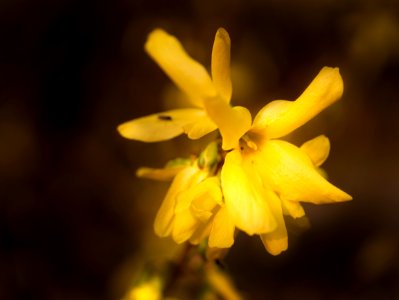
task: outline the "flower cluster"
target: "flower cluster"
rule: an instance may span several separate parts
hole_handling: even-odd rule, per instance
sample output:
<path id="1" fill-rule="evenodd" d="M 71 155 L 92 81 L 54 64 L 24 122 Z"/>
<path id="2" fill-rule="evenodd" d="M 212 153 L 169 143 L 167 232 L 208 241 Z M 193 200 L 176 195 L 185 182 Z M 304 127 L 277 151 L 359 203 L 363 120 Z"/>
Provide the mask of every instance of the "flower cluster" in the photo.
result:
<path id="1" fill-rule="evenodd" d="M 299 97 L 295 101 L 279 100 L 272 101 L 262 108 L 253 120 L 250 112 L 244 107 L 230 105 L 232 86 L 230 75 L 230 39 L 227 31 L 221 28 L 216 33 L 212 52 L 211 77 L 204 67 L 189 56 L 178 40 L 161 29 L 157 29 L 151 32 L 145 45 L 146 51 L 187 96 L 189 107 L 166 111 L 129 121 L 117 127 L 120 133 L 125 138 L 147 142 L 165 141 L 184 133 L 191 139 L 198 139 L 215 130 L 219 131 L 221 139 L 210 143 L 196 158 L 185 160 L 180 159 L 171 162 L 162 169 L 141 168 L 137 171 L 138 176 L 162 180 L 173 180 L 156 217 L 154 227 L 156 234 L 162 237 L 170 236 L 178 243 L 189 241 L 194 244 L 207 240 L 209 247 L 227 248 L 233 245 L 236 228 L 250 235 L 258 234 L 268 252 L 275 256 L 288 248 L 287 232 L 283 216 L 301 217 L 305 214 L 300 202 L 308 202 L 318 204 L 352 200 L 351 196 L 328 182 L 319 167 L 328 158 L 330 147 L 329 139 L 322 134 L 298 147 L 280 139 L 304 124 L 341 97 L 343 92 L 343 83 L 338 68 L 324 67 Z"/>

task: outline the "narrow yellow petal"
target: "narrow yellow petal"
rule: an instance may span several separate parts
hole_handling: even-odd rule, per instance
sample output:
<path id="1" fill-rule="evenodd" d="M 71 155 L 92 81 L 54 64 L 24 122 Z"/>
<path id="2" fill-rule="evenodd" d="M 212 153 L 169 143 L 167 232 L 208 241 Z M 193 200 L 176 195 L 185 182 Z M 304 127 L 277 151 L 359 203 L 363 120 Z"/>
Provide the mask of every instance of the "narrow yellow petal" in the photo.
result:
<path id="1" fill-rule="evenodd" d="M 158 64 L 163 70 L 175 83 L 179 88 L 189 95 L 193 102 L 197 106 L 202 107 L 202 99 L 214 96 L 216 93 L 213 83 L 208 73 L 204 67 L 188 55 L 178 40 L 174 36 L 170 35 L 161 29 L 155 29 L 149 34 L 148 39 L 145 45 L 145 48 L 148 53 Z"/>
<path id="2" fill-rule="evenodd" d="M 212 193 L 216 193 L 211 187 L 209 183 L 208 185 L 209 180 L 207 180 L 208 172 L 204 170 L 198 169 L 197 168 L 197 172 L 192 177 L 190 182 L 177 196 L 177 200 L 175 208 L 175 213 L 179 213 L 190 208 L 192 202 L 198 198 L 212 197 Z M 217 195 L 220 197 L 222 195 Z"/>
<path id="3" fill-rule="evenodd" d="M 173 177 L 175 177 L 177 173 L 181 171 L 186 166 L 175 166 L 177 167 L 161 168 L 163 169 L 151 168 L 143 167 L 139 168 L 136 172 L 136 176 L 144 178 L 162 181 L 169 181 L 173 179 Z"/>
<path id="4" fill-rule="evenodd" d="M 275 255 L 275 256 L 280 254 L 288 248 L 288 238 L 286 229 L 285 225 L 283 226 L 278 226 L 276 230 L 271 233 L 267 234 L 264 234 L 260 235 L 262 241 L 266 249 L 270 254 Z"/>
<path id="5" fill-rule="evenodd" d="M 192 200 L 192 193 L 190 193 L 193 187 L 192 186 L 188 186 L 186 189 L 181 191 L 176 197 L 176 203 L 174 211 L 176 215 L 177 214 L 178 214 L 188 210 L 190 207 Z"/>
<path id="6" fill-rule="evenodd" d="M 283 198 L 281 198 L 281 202 L 284 216 L 285 215 L 289 215 L 294 218 L 299 218 L 304 216 L 305 214 L 305 212 L 302 206 L 299 202 L 294 201 L 286 200 Z"/>
<path id="7" fill-rule="evenodd" d="M 254 124 L 257 129 L 265 129 L 268 138 L 278 138 L 284 136 L 301 126 L 314 117 L 327 107 L 341 98 L 343 91 L 343 82 L 338 68 L 324 67 L 297 100 L 293 101 L 289 101 L 277 100 L 277 103 L 272 102 L 267 105 L 261 110 L 256 118 Z"/>
<path id="8" fill-rule="evenodd" d="M 301 145 L 300 149 L 306 153 L 312 161 L 314 165 L 318 167 L 319 166 L 323 164 L 328 157 L 330 149 L 330 144 L 329 140 L 326 136 L 322 135 L 319 136 L 309 141 L 308 141 Z"/>
<path id="9" fill-rule="evenodd" d="M 216 202 L 211 198 L 216 197 L 222 197 L 219 185 L 216 187 L 212 187 L 213 182 L 212 178 L 204 179 L 207 175 L 207 172 L 199 170 L 186 190 L 182 191 L 177 197 L 175 212 L 175 216 L 173 224 L 172 237 L 177 243 L 181 243 L 190 239 L 195 232 L 203 223 L 201 219 L 202 217 L 206 222 L 211 216 L 211 212 L 206 210 L 208 207 L 211 211 L 216 204 Z M 204 202 L 203 207 L 205 209 L 201 211 L 201 207 L 199 207 L 198 212 L 199 217 L 196 216 L 191 208 L 193 202 Z"/>
<path id="10" fill-rule="evenodd" d="M 192 122 L 188 123 L 187 124 L 183 126 L 184 133 L 186 133 L 189 138 L 192 139 L 198 139 L 213 131 L 217 129 L 217 127 L 215 123 L 206 115 L 205 111 L 201 111 L 203 112 L 194 120 L 193 118 Z"/>
<path id="11" fill-rule="evenodd" d="M 240 229 L 251 235 L 264 233 L 273 231 L 276 226 L 276 221 L 268 205 L 269 192 L 263 188 L 263 184 L 261 179 L 254 168 L 252 167 L 251 162 L 247 162 L 242 158 L 241 153 L 237 150 L 233 150 L 226 155 L 225 162 L 221 174 L 221 178 L 222 188 L 225 199 L 225 205 L 235 225 Z"/>
<path id="12" fill-rule="evenodd" d="M 316 203 L 316 204 L 352 200 L 351 196 L 331 184 L 318 173 L 309 157 L 297 147 L 287 142 L 279 140 L 269 140 L 256 155 L 253 156 L 255 166 L 262 176 L 283 199 Z"/>
<path id="13" fill-rule="evenodd" d="M 212 77 L 215 87 L 219 93 L 222 98 L 229 104 L 231 98 L 232 92 L 232 85 L 230 75 L 230 47 L 231 43 L 229 35 L 227 31 L 223 28 L 219 28 L 216 34 L 213 46 L 212 55 L 212 63 L 211 67 L 212 71 Z"/>
<path id="14" fill-rule="evenodd" d="M 249 111 L 245 108 L 240 106 L 232 107 L 227 103 L 220 98 L 217 97 L 213 98 L 209 98 L 204 102 L 206 111 L 208 115 L 211 119 L 218 127 L 222 137 L 222 148 L 225 150 L 229 150 L 237 146 L 240 138 L 250 129 L 251 125 L 251 115 Z"/>
<path id="15" fill-rule="evenodd" d="M 198 227 L 200 223 L 190 212 L 189 210 L 185 210 L 175 215 L 172 233 L 172 237 L 176 243 L 182 243 L 190 239 L 191 237 Z"/>
<path id="16" fill-rule="evenodd" d="M 172 228 L 177 195 L 191 186 L 196 179 L 198 175 L 198 169 L 194 167 L 186 167 L 176 175 L 166 195 L 156 216 L 154 224 L 154 228 L 155 232 L 158 236 L 163 237 L 170 235 L 172 231 Z"/>
<path id="17" fill-rule="evenodd" d="M 265 105 L 257 114 L 255 117 L 251 130 L 257 131 L 261 133 L 266 134 L 266 130 L 268 129 L 269 125 L 274 123 L 278 121 L 278 119 L 282 117 L 291 107 L 294 102 L 286 100 L 274 100 Z"/>
<path id="18" fill-rule="evenodd" d="M 196 245 L 200 244 L 201 242 L 209 236 L 212 226 L 212 222 L 207 222 L 203 223 L 200 223 L 195 231 L 192 235 L 190 239 L 190 243 Z"/>
<path id="19" fill-rule="evenodd" d="M 275 230 L 270 233 L 262 234 L 260 236 L 263 243 L 266 249 L 269 253 L 273 255 L 277 255 L 284 251 L 288 248 L 288 239 L 287 232 L 284 220 L 283 215 L 280 199 L 273 193 L 274 197 L 272 196 L 269 197 L 269 203 L 274 216 L 277 222 L 277 226 Z"/>
<path id="20" fill-rule="evenodd" d="M 187 166 L 177 174 L 174 179 L 160 208 L 155 219 L 154 225 L 154 229 L 157 235 L 163 237 L 171 235 L 177 243 L 181 243 L 189 239 L 194 235 L 193 239 L 199 242 L 204 238 L 204 234 L 209 234 L 210 226 L 203 228 L 203 223 L 191 212 L 191 203 L 196 200 L 196 197 L 205 197 L 206 202 L 212 202 L 212 199 L 207 199 L 206 196 L 212 196 L 217 198 L 221 198 L 220 186 L 218 194 L 214 189 L 207 189 L 211 185 L 201 186 L 201 184 L 209 174 L 205 171 L 193 166 Z M 210 207 L 217 204 L 218 199 L 215 203 L 208 203 Z M 208 204 L 204 204 L 206 209 Z"/>
<path id="21" fill-rule="evenodd" d="M 215 177 L 210 177 L 198 184 L 194 192 L 193 197 L 190 208 L 191 212 L 196 218 L 202 222 L 205 222 L 212 216 L 214 208 L 218 205 L 222 204 L 222 194 L 220 186 L 220 182 L 219 178 Z"/>
<path id="22" fill-rule="evenodd" d="M 121 135 L 126 138 L 146 142 L 157 142 L 171 139 L 185 132 L 192 138 L 198 138 L 214 130 L 217 126 L 211 124 L 211 122 L 202 109 L 190 108 L 192 109 L 177 109 L 154 114 L 129 121 L 118 126 L 118 130 Z"/>
<path id="23" fill-rule="evenodd" d="M 225 206 L 222 206 L 215 216 L 213 222 L 208 242 L 209 247 L 228 248 L 232 246 L 234 242 L 234 234 L 235 228 L 234 223 L 229 214 Z"/>
<path id="24" fill-rule="evenodd" d="M 198 181 L 202 179 L 202 181 L 186 190 L 181 192 L 178 196 L 177 203 L 175 209 L 175 213 L 179 213 L 185 210 L 189 209 L 192 215 L 199 220 L 203 222 L 207 221 L 212 215 L 212 211 L 216 205 L 222 203 L 222 196 L 219 179 L 216 177 L 211 177 L 203 179 L 208 174 L 204 171 L 200 171 L 203 176 L 197 178 Z"/>

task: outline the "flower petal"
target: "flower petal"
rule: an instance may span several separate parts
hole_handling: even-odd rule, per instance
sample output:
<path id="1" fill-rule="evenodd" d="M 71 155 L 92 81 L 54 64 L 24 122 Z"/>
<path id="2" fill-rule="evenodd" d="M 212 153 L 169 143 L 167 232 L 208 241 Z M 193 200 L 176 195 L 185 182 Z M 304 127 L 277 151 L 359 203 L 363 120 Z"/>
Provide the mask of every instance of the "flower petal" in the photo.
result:
<path id="1" fill-rule="evenodd" d="M 214 85 L 217 90 L 222 98 L 229 104 L 231 98 L 232 92 L 232 85 L 230 75 L 230 47 L 231 43 L 229 35 L 227 31 L 223 28 L 219 28 L 216 34 L 213 46 L 212 55 L 212 63 L 211 67 L 212 71 L 212 77 Z"/>
<path id="2" fill-rule="evenodd" d="M 287 142 L 279 140 L 268 140 L 254 157 L 254 164 L 265 180 L 269 182 L 281 198 L 293 201 L 301 201 L 314 203 L 318 204 L 322 203 L 337 202 L 351 200 L 351 196 L 334 186 L 325 179 L 316 171 L 310 158 L 297 147 Z"/>
<path id="3" fill-rule="evenodd" d="M 288 240 L 287 231 L 285 225 L 286 224 L 281 225 L 279 224 L 276 230 L 271 233 L 265 234 L 261 234 L 260 236 L 263 243 L 267 251 L 271 254 L 276 256 L 277 255 L 286 250 L 287 250 L 288 246 Z"/>
<path id="4" fill-rule="evenodd" d="M 196 106 L 202 107 L 202 99 L 208 97 L 214 96 L 216 91 L 212 81 L 208 73 L 204 67 L 188 55 L 178 40 L 174 36 L 170 35 L 161 29 L 155 29 L 149 34 L 148 39 L 145 45 L 145 48 L 148 53 L 159 65 L 163 70 L 175 83 L 179 88 L 188 94 Z"/>
<path id="5" fill-rule="evenodd" d="M 245 108 L 240 106 L 232 107 L 227 103 L 220 98 L 216 97 L 214 98 L 209 98 L 204 102 L 206 111 L 211 120 L 217 125 L 222 136 L 222 148 L 225 150 L 229 150 L 237 146 L 240 138 L 250 129 L 251 125 L 251 115 L 249 111 Z"/>
<path id="6" fill-rule="evenodd" d="M 196 218 L 202 222 L 206 222 L 212 216 L 214 208 L 218 205 L 222 204 L 222 194 L 220 184 L 220 179 L 217 177 L 209 177 L 197 185 L 197 190 L 193 198 L 190 208 L 191 212 Z"/>
<path id="7" fill-rule="evenodd" d="M 284 220 L 283 215 L 280 199 L 273 193 L 271 194 L 268 200 L 274 216 L 277 222 L 277 227 L 273 232 L 260 235 L 262 241 L 266 249 L 269 253 L 273 255 L 277 255 L 284 251 L 288 248 L 288 239 L 287 232 Z"/>
<path id="8" fill-rule="evenodd" d="M 330 149 L 330 144 L 329 140 L 326 136 L 322 135 L 319 136 L 309 141 L 308 141 L 301 145 L 300 149 L 306 153 L 312 161 L 314 165 L 318 167 L 319 166 L 323 164 L 328 157 Z"/>
<path id="9" fill-rule="evenodd" d="M 304 216 L 305 214 L 305 212 L 302 206 L 299 202 L 287 200 L 283 199 L 285 198 L 280 198 L 284 215 L 289 215 L 294 218 L 299 218 Z"/>
<path id="10" fill-rule="evenodd" d="M 254 123 L 254 127 L 258 130 L 262 129 L 266 131 L 268 138 L 278 138 L 286 135 L 304 124 L 341 97 L 343 92 L 343 82 L 338 68 L 324 67 L 297 100 L 291 101 L 278 100 L 270 103 L 263 108 L 261 110 L 256 117 Z"/>
<path id="11" fill-rule="evenodd" d="M 208 118 L 203 110 L 193 108 L 191 109 L 177 109 L 151 115 L 135 119 L 122 124 L 118 126 L 118 130 L 121 135 L 126 138 L 146 142 L 155 142 L 168 140 L 177 136 L 184 132 L 188 134 L 191 139 L 199 138 L 217 128 Z"/>
<path id="12" fill-rule="evenodd" d="M 190 239 L 190 243 L 194 245 L 198 245 L 199 244 L 205 239 L 209 236 L 212 226 L 212 222 L 207 222 L 205 223 L 200 223 L 198 227 L 192 235 Z"/>
<path id="13" fill-rule="evenodd" d="M 186 166 L 175 166 L 177 167 L 161 168 L 163 169 L 151 168 L 143 167 L 139 168 L 136 172 L 136 176 L 144 178 L 162 181 L 169 181 L 175 177 L 177 173 L 181 171 Z"/>
<path id="14" fill-rule="evenodd" d="M 222 194 L 220 186 L 220 180 L 216 177 L 210 177 L 203 180 L 197 184 L 186 190 L 181 192 L 178 196 L 177 203 L 175 209 L 175 213 L 179 213 L 185 210 L 189 209 L 194 217 L 203 222 L 207 221 L 210 217 L 212 215 L 212 211 L 217 205 L 222 203 Z M 202 176 L 197 179 L 198 180 L 204 178 L 208 175 L 205 171 L 201 171 Z"/>
<path id="15" fill-rule="evenodd" d="M 235 225 L 240 229 L 251 235 L 264 233 L 273 231 L 276 226 L 276 221 L 268 205 L 268 201 L 269 193 L 263 188 L 263 184 L 255 169 L 252 167 L 251 162 L 246 162 L 243 158 L 238 150 L 233 150 L 226 155 L 225 162 L 221 174 L 221 178 L 222 188 L 225 199 L 225 205 Z"/>
<path id="16" fill-rule="evenodd" d="M 184 131 L 190 139 L 198 139 L 211 132 L 217 129 L 217 127 L 215 123 L 213 123 L 211 119 L 206 115 L 205 111 L 202 111 L 196 119 L 193 119 L 191 123 L 188 123 L 182 127 Z"/>
<path id="17" fill-rule="evenodd" d="M 198 227 L 200 223 L 190 212 L 188 209 L 186 210 L 176 214 L 174 219 L 174 223 L 172 233 L 172 237 L 176 243 L 182 243 L 186 241 L 191 237 Z"/>
<path id="18" fill-rule="evenodd" d="M 270 125 L 278 121 L 278 119 L 282 117 L 291 107 L 294 102 L 286 100 L 275 100 L 270 102 L 266 105 L 259 111 L 255 117 L 251 130 L 257 131 L 261 133 L 266 134 L 265 130 L 266 131 Z"/>
<path id="19" fill-rule="evenodd" d="M 234 234 L 235 228 L 234 223 L 229 214 L 225 206 L 222 206 L 215 216 L 213 222 L 208 242 L 209 247 L 228 248 L 232 246 L 234 242 Z"/>
<path id="20" fill-rule="evenodd" d="M 193 167 L 186 167 L 176 175 L 166 195 L 156 216 L 154 224 L 154 228 L 155 232 L 158 236 L 163 237 L 168 236 L 172 232 L 172 228 L 174 216 L 174 212 L 176 203 L 177 195 L 183 191 L 191 187 L 198 179 L 201 174 L 197 168 Z"/>
<path id="21" fill-rule="evenodd" d="M 192 178 L 189 184 L 181 192 L 176 195 L 176 203 L 174 211 L 175 215 L 173 222 L 172 237 L 178 244 L 188 240 L 202 223 L 201 220 L 192 213 L 191 206 L 193 202 L 198 199 L 204 201 L 213 196 L 214 189 L 210 188 L 211 184 L 209 184 L 210 180 L 207 180 L 208 172 L 198 169 L 196 173 Z M 215 195 L 221 198 L 220 186 L 219 189 L 219 195 Z M 205 218 L 206 211 L 200 216 Z"/>

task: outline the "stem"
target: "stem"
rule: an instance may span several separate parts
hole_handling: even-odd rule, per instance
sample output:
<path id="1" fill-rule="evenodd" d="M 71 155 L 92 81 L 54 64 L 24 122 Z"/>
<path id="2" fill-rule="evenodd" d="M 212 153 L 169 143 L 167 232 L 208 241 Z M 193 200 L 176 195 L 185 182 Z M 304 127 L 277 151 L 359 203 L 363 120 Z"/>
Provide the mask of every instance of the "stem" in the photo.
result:
<path id="1" fill-rule="evenodd" d="M 176 260 L 171 266 L 170 274 L 165 281 L 164 291 L 164 295 L 167 295 L 172 291 L 181 275 L 185 273 L 186 269 L 186 264 L 189 260 L 189 254 L 193 248 L 194 246 L 189 243 L 186 243 L 182 251 L 182 252 Z"/>

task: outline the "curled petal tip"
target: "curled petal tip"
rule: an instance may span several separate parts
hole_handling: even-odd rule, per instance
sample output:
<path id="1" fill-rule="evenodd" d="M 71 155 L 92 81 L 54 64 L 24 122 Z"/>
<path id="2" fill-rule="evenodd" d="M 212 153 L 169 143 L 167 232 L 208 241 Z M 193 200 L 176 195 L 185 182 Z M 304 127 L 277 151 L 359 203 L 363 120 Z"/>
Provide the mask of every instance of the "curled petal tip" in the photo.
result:
<path id="1" fill-rule="evenodd" d="M 216 35 L 221 38 L 225 40 L 229 43 L 230 43 L 230 38 L 228 33 L 227 30 L 222 27 L 221 27 L 219 28 L 218 29 Z"/>
<path id="2" fill-rule="evenodd" d="M 343 192 L 344 194 L 341 199 L 343 199 L 340 201 L 349 201 L 353 200 L 353 197 L 345 192 Z"/>

